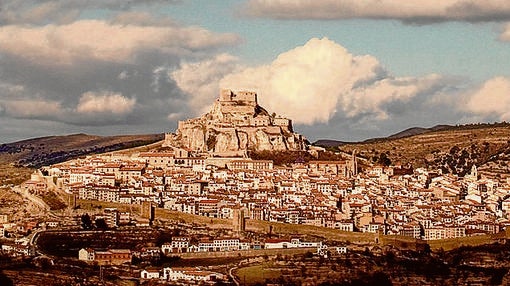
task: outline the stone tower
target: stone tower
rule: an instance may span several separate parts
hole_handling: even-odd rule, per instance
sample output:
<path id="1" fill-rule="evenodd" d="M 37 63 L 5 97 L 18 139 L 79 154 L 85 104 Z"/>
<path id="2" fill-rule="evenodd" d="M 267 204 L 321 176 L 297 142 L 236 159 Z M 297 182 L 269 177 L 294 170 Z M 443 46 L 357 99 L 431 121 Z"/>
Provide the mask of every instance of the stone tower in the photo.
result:
<path id="1" fill-rule="evenodd" d="M 243 232 L 245 231 L 246 223 L 245 214 L 246 216 L 246 209 L 241 207 L 237 208 L 234 208 L 233 213 L 233 230 L 236 232 Z"/>
<path id="2" fill-rule="evenodd" d="M 141 209 L 140 214 L 142 218 L 148 219 L 151 224 L 155 217 L 155 208 L 152 202 L 144 201 L 141 205 Z"/>

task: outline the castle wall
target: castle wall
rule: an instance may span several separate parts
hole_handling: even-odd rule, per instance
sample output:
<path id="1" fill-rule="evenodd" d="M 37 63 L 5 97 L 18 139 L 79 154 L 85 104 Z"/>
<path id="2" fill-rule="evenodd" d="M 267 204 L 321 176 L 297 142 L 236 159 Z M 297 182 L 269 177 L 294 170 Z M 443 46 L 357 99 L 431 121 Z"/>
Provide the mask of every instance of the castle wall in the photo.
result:
<path id="1" fill-rule="evenodd" d="M 230 104 L 222 102 L 221 111 L 224 113 L 241 113 L 245 114 L 252 115 L 255 113 L 254 106 L 250 105 L 246 105 Z"/>
<path id="2" fill-rule="evenodd" d="M 252 102 L 257 103 L 257 93 L 255 92 L 243 91 L 241 91 L 234 94 L 233 100 L 240 101 Z"/>
<path id="3" fill-rule="evenodd" d="M 231 90 L 226 89 L 222 89 L 220 92 L 220 94 L 219 101 L 222 102 L 228 101 L 232 101 L 232 97 L 233 93 Z"/>
<path id="4" fill-rule="evenodd" d="M 226 102 L 230 101 L 239 102 L 248 102 L 252 103 L 256 105 L 257 103 L 257 92 L 245 91 L 234 92 L 228 89 L 224 89 L 220 91 L 220 102 Z"/>

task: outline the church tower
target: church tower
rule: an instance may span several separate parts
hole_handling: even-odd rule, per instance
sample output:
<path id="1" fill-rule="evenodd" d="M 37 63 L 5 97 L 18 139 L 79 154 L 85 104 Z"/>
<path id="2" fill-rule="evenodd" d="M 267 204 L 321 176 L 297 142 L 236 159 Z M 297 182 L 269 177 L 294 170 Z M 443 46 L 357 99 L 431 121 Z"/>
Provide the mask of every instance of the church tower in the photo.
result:
<path id="1" fill-rule="evenodd" d="M 358 166 L 356 154 L 357 151 L 355 150 L 353 150 L 351 157 L 351 173 L 354 177 L 358 175 Z"/>

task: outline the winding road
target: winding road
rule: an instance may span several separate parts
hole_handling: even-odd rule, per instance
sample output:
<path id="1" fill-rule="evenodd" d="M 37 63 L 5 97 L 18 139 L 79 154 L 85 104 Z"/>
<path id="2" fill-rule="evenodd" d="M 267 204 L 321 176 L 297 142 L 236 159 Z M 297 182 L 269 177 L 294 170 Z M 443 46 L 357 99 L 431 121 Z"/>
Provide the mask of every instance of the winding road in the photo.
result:
<path id="1" fill-rule="evenodd" d="M 236 280 L 236 278 L 234 274 L 233 276 L 233 271 L 239 267 L 236 266 L 229 269 L 229 275 L 234 283 L 238 286 L 241 284 Z"/>

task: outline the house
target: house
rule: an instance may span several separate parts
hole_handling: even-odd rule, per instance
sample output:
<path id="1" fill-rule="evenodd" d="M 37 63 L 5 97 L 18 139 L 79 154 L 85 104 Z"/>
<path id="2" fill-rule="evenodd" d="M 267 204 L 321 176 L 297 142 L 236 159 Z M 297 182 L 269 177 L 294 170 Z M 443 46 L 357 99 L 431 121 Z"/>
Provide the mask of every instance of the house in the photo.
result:
<path id="1" fill-rule="evenodd" d="M 149 268 L 142 270 L 140 273 L 140 278 L 145 279 L 159 279 L 160 277 L 160 270 L 156 268 Z"/>
<path id="2" fill-rule="evenodd" d="M 205 252 L 214 251 L 214 241 L 211 240 L 206 238 L 203 238 L 199 241 L 198 246 L 198 251 L 201 252 Z"/>
<path id="3" fill-rule="evenodd" d="M 197 205 L 198 205 L 198 215 L 217 218 L 218 216 L 218 209 L 220 205 L 220 201 L 215 199 L 207 199 L 205 200 L 200 200 Z"/>
<path id="4" fill-rule="evenodd" d="M 86 261 L 94 261 L 95 259 L 95 252 L 93 249 L 87 248 L 82 248 L 79 252 L 78 256 L 79 260 Z"/>
<path id="5" fill-rule="evenodd" d="M 0 236 L 1 238 L 5 237 L 5 229 L 3 225 L 0 225 Z"/>
<path id="6" fill-rule="evenodd" d="M 347 247 L 345 246 L 340 246 L 335 248 L 338 255 L 339 254 L 346 254 L 347 252 Z"/>
<path id="7" fill-rule="evenodd" d="M 265 241 L 264 248 L 267 249 L 277 249 L 288 248 L 288 247 L 290 243 L 288 240 L 280 239 L 268 239 Z"/>
<path id="8" fill-rule="evenodd" d="M 93 261 L 97 261 L 99 264 L 116 265 L 117 265 L 125 263 L 130 263 L 132 259 L 132 255 L 130 250 L 126 249 L 109 249 L 109 250 L 102 252 L 104 251 L 96 251 L 95 256 L 95 260 Z"/>
<path id="9" fill-rule="evenodd" d="M 172 268 L 168 267 L 163 269 L 163 279 L 169 281 L 176 281 L 180 280 L 189 281 L 197 281 L 195 282 L 204 281 L 215 281 L 224 279 L 223 274 L 209 271 L 205 271 L 194 268 L 189 267 L 177 268 Z"/>
<path id="10" fill-rule="evenodd" d="M 250 248 L 250 240 L 246 239 L 241 239 L 239 242 L 239 250 L 249 250 Z"/>
<path id="11" fill-rule="evenodd" d="M 160 258 L 161 254 L 161 249 L 158 247 L 143 247 L 140 252 L 140 256 L 143 258 Z"/>
<path id="12" fill-rule="evenodd" d="M 466 236 L 466 231 L 465 227 L 449 227 L 439 226 L 437 227 L 425 228 L 425 240 L 433 240 L 440 239 L 455 238 L 462 237 Z"/>
<path id="13" fill-rule="evenodd" d="M 173 237 L 170 246 L 170 251 L 173 252 L 181 253 L 182 252 L 187 252 L 187 250 L 189 246 L 189 242 L 190 242 L 189 238 L 185 237 Z"/>
<path id="14" fill-rule="evenodd" d="M 28 245 L 26 245 L 18 243 L 5 243 L 3 244 L 2 245 L 1 250 L 6 253 L 8 253 L 13 256 L 31 256 L 35 255 L 35 252 L 33 248 Z"/>
<path id="15" fill-rule="evenodd" d="M 128 249 L 110 249 L 106 251 L 97 251 L 93 249 L 87 248 L 82 248 L 78 254 L 79 260 L 90 262 L 96 262 L 101 265 L 119 265 L 125 263 L 130 263 L 132 259 L 132 252 Z"/>
<path id="16" fill-rule="evenodd" d="M 335 228 L 344 231 L 354 232 L 354 224 L 353 220 L 350 220 L 344 219 L 342 220 L 335 221 L 334 229 Z"/>
<path id="17" fill-rule="evenodd" d="M 218 238 L 213 240 L 214 248 L 215 251 L 230 251 L 239 250 L 239 238 Z"/>
<path id="18" fill-rule="evenodd" d="M 46 227 L 51 228 L 55 228 L 59 226 L 59 221 L 47 221 L 46 223 Z"/>
<path id="19" fill-rule="evenodd" d="M 164 255 L 168 255 L 168 254 L 172 253 L 172 244 L 170 242 L 167 242 L 163 243 L 161 247 L 161 251 Z"/>

